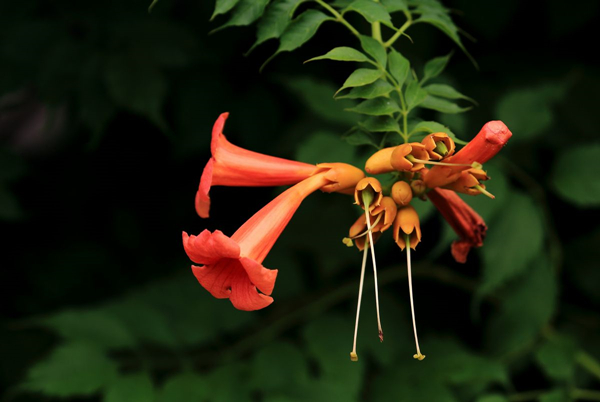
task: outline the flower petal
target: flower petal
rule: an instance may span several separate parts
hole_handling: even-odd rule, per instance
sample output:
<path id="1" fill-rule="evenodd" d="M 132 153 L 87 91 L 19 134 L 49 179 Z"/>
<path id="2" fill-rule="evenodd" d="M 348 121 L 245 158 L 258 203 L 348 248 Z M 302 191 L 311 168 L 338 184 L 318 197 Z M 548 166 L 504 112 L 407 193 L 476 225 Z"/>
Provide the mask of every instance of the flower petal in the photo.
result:
<path id="1" fill-rule="evenodd" d="M 213 170 L 214 159 L 212 157 L 205 167 L 202 174 L 199 187 L 195 199 L 195 205 L 196 211 L 199 216 L 203 218 L 209 218 L 210 202 L 209 192 L 212 184 Z"/>
<path id="2" fill-rule="evenodd" d="M 218 230 L 213 233 L 207 230 L 205 230 L 197 236 L 190 236 L 185 232 L 182 233 L 183 243 L 185 251 L 191 260 L 197 263 L 206 265 L 213 264 L 223 258 L 234 259 L 240 257 L 240 248 L 238 244 Z"/>
<path id="3" fill-rule="evenodd" d="M 244 257 L 239 260 L 245 270 L 251 282 L 263 293 L 267 295 L 271 294 L 273 290 L 278 271 L 265 268 L 263 265 L 249 258 Z"/>

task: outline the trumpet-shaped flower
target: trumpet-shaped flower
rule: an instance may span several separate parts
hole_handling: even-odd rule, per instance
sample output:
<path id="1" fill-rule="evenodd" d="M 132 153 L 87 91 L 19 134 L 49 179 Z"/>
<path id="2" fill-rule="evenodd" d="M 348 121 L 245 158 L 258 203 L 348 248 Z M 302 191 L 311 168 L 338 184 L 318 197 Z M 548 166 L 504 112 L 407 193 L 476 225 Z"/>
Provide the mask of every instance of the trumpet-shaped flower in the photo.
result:
<path id="1" fill-rule="evenodd" d="M 255 214 L 229 238 L 218 230 L 212 233 L 206 229 L 196 237 L 183 232 L 183 245 L 189 259 L 203 266 L 192 266 L 193 272 L 200 284 L 216 298 L 229 298 L 233 305 L 240 310 L 255 310 L 264 308 L 273 302 L 273 298 L 268 295 L 272 293 L 278 271 L 268 269 L 261 265 L 268 253 L 304 199 L 313 192 L 331 183 L 327 177 L 328 171 L 307 178 L 284 192 Z"/>
<path id="2" fill-rule="evenodd" d="M 445 161 L 450 164 L 454 164 L 454 166 L 433 166 L 424 177 L 424 181 L 428 188 L 432 188 L 444 186 L 456 180 L 460 177 L 461 172 L 469 168 L 469 165 L 475 162 L 482 164 L 488 161 L 504 147 L 512 135 L 511 131 L 507 127 L 502 121 L 490 121 L 484 125 L 476 137 L 472 140 L 453 156 L 448 157 Z"/>
<path id="3" fill-rule="evenodd" d="M 212 186 L 243 186 L 247 187 L 264 186 L 275 186 L 295 184 L 319 171 L 317 166 L 304 163 L 266 155 L 247 150 L 234 145 L 229 142 L 223 133 L 224 126 L 229 114 L 225 112 L 219 116 L 213 127 L 211 145 L 212 156 L 203 171 L 195 200 L 196 210 L 199 216 L 205 218 L 209 217 L 210 201 L 209 192 Z"/>
<path id="4" fill-rule="evenodd" d="M 453 242 L 451 248 L 451 252 L 455 260 L 460 263 L 465 263 L 470 249 L 474 247 L 481 247 L 487 231 L 487 227 L 483 219 L 453 191 L 436 188 L 428 192 L 427 196 L 458 235 L 460 239 Z"/>

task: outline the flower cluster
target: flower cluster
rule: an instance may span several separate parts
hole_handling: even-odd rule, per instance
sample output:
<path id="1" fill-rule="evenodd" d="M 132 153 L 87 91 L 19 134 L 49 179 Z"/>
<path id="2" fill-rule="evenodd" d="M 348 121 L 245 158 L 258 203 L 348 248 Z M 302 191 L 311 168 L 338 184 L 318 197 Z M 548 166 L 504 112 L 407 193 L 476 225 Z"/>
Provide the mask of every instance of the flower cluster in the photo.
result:
<path id="1" fill-rule="evenodd" d="M 383 333 L 379 316 L 379 308 L 374 244 L 385 231 L 391 228 L 394 240 L 401 250 L 406 250 L 411 308 L 417 353 L 414 357 L 420 360 L 424 358 L 419 349 L 415 321 L 411 276 L 410 253 L 421 241 L 419 218 L 411 203 L 413 199 L 428 199 L 434 204 L 458 235 L 459 239 L 452 243 L 451 252 L 456 261 L 464 263 L 471 248 L 482 246 L 487 228 L 482 218 L 459 197 L 456 192 L 472 195 L 483 194 L 493 198 L 483 182 L 489 179 L 482 166 L 504 146 L 512 134 L 501 121 L 488 121 L 474 139 L 457 152 L 453 139 L 444 133 L 430 133 L 420 142 L 412 142 L 379 150 L 368 159 L 364 170 L 371 175 L 393 173 L 397 180 L 386 192 L 375 177 L 366 177 L 362 169 L 343 163 L 324 163 L 313 165 L 265 155 L 240 148 L 230 143 L 222 132 L 229 113 L 223 113 L 217 120 L 213 128 L 211 146 L 212 157 L 204 168 L 195 200 L 196 210 L 199 216 L 205 218 L 209 216 L 210 202 L 209 192 L 213 186 L 272 186 L 293 185 L 256 213 L 230 237 L 217 230 L 213 232 L 205 230 L 197 236 L 182 233 L 184 249 L 191 260 L 200 265 L 191 268 L 199 283 L 216 298 L 229 298 L 234 307 L 243 310 L 255 310 L 264 308 L 273 302 L 272 294 L 278 270 L 265 268 L 262 264 L 268 253 L 304 199 L 317 190 L 353 195 L 355 203 L 365 211 L 351 227 L 344 243 L 363 251 L 363 256 L 352 360 L 357 360 L 356 339 L 367 255 L 370 249 L 373 264 L 379 336 L 383 342 Z"/>

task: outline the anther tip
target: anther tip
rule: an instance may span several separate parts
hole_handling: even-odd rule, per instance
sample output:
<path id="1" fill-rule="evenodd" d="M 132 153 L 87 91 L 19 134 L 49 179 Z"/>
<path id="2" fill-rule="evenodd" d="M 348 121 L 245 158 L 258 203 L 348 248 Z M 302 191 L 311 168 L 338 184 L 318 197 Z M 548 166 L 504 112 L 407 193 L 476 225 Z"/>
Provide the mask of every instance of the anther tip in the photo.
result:
<path id="1" fill-rule="evenodd" d="M 379 334 L 380 343 L 381 342 L 383 342 L 383 333 L 380 329 Z"/>
<path id="2" fill-rule="evenodd" d="M 355 361 L 354 362 L 358 361 L 358 356 L 355 352 L 351 352 L 350 355 L 351 361 Z"/>
<path id="3" fill-rule="evenodd" d="M 424 360 L 426 356 L 422 354 L 418 353 L 419 354 L 415 354 L 414 353 L 413 358 L 418 360 L 420 361 Z"/>
<path id="4" fill-rule="evenodd" d="M 351 238 L 346 237 L 344 238 L 343 238 L 342 242 L 348 247 L 353 247 L 353 242 Z"/>

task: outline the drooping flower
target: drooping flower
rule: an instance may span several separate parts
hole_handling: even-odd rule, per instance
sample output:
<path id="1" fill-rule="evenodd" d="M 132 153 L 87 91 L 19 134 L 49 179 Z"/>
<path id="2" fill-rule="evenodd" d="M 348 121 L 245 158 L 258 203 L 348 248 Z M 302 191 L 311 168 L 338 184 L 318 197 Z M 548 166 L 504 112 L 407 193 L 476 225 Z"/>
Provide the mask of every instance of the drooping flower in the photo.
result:
<path id="1" fill-rule="evenodd" d="M 451 248 L 452 255 L 457 262 L 461 263 L 465 263 L 470 249 L 474 247 L 481 247 L 487 231 L 487 227 L 483 219 L 453 191 L 436 188 L 428 192 L 427 196 L 458 235 L 460 239 L 453 242 Z"/>
<path id="2" fill-rule="evenodd" d="M 461 172 L 469 168 L 469 166 L 475 162 L 482 164 L 488 161 L 504 147 L 512 135 L 510 131 L 502 121 L 490 121 L 484 125 L 476 137 L 455 154 L 445 159 L 445 162 L 455 164 L 454 166 L 433 166 L 424 177 L 424 181 L 428 188 L 432 188 L 444 186 L 458 179 Z"/>
<path id="3" fill-rule="evenodd" d="M 246 187 L 265 186 L 275 186 L 295 184 L 318 172 L 319 168 L 314 165 L 304 163 L 266 155 L 244 149 L 230 143 L 223 133 L 224 126 L 229 113 L 224 113 L 219 116 L 214 125 L 212 132 L 211 149 L 212 157 L 204 168 L 195 200 L 196 210 L 199 216 L 205 218 L 209 217 L 210 201 L 209 192 L 212 186 L 242 186 Z"/>
<path id="4" fill-rule="evenodd" d="M 228 298 L 237 309 L 250 311 L 264 308 L 273 302 L 273 298 L 268 295 L 272 293 L 278 270 L 269 270 L 261 264 L 305 197 L 324 186 L 331 184 L 327 171 L 319 173 L 304 180 L 285 191 L 255 214 L 229 238 L 218 230 L 212 233 L 206 230 L 197 236 L 190 236 L 183 231 L 183 245 L 189 259 L 203 266 L 192 266 L 193 272 L 200 284 L 216 298 Z"/>

